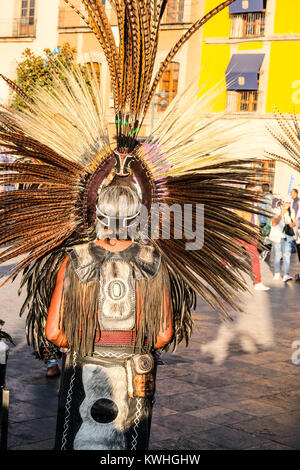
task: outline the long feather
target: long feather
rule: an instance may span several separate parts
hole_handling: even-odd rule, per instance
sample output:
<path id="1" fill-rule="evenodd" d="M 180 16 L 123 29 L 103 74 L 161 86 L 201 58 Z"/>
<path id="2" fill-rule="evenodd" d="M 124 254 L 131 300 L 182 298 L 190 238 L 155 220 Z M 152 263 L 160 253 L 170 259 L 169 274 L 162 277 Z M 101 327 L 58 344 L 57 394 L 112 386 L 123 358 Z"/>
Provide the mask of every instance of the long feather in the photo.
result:
<path id="1" fill-rule="evenodd" d="M 146 99 L 144 111 L 144 116 L 148 109 L 156 89 L 161 78 L 163 73 L 178 51 L 190 38 L 193 34 L 197 31 L 208 21 L 214 16 L 224 9 L 236 0 L 227 0 L 208 13 L 201 19 L 195 22 L 189 29 L 179 40 L 172 48 L 163 62 L 160 67 L 153 81 L 153 83 Z"/>
<path id="2" fill-rule="evenodd" d="M 300 171 L 300 126 L 296 115 L 289 115 L 285 116 L 278 112 L 277 111 L 276 120 L 276 124 L 267 124 L 266 127 L 273 140 L 272 144 L 273 151 L 265 151 L 266 157 L 271 158 L 286 164 L 298 171 Z M 275 141 L 277 144 L 276 150 L 274 147 Z"/>
<path id="3" fill-rule="evenodd" d="M 103 5 L 101 3 L 94 0 L 82 0 L 82 3 L 87 13 L 94 30 L 95 34 L 99 41 L 103 49 L 110 69 L 114 92 L 115 102 L 118 110 L 119 102 L 119 92 L 120 68 L 119 57 L 111 27 L 108 22 Z"/>
<path id="4" fill-rule="evenodd" d="M 14 82 L 7 77 L 0 73 L 0 77 L 9 85 L 11 89 L 15 91 L 23 100 L 26 104 L 30 107 L 33 102 L 32 98 L 31 98 Z"/>
<path id="5" fill-rule="evenodd" d="M 104 117 L 100 90 L 96 75 L 87 71 L 84 77 L 80 65 L 70 69 L 61 65 L 53 75 L 51 91 L 36 85 L 34 89 L 35 99 L 31 109 L 24 112 L 12 111 L 9 116 L 27 135 L 13 138 L 14 144 L 24 142 L 28 147 L 29 143 L 32 151 L 36 146 L 36 142 L 39 142 L 39 150 L 44 149 L 49 153 L 51 147 L 51 159 L 57 158 L 57 164 L 64 162 L 64 167 L 67 163 L 70 168 L 79 169 L 80 165 L 87 166 L 91 163 L 101 159 L 101 155 L 109 148 L 108 130 Z M 12 137 L 0 132 L 0 139 L 3 145 L 12 141 Z M 64 80 L 59 79 L 64 75 Z"/>
<path id="6" fill-rule="evenodd" d="M 242 273 L 251 274 L 250 266 L 244 251 L 243 242 L 257 245 L 261 242 L 258 228 L 240 217 L 236 211 L 259 213 L 256 205 L 260 203 L 260 195 L 243 187 L 259 178 L 259 172 L 252 166 L 251 161 L 256 154 L 256 137 L 250 132 L 246 121 L 238 124 L 223 113 L 212 113 L 213 106 L 223 92 L 223 88 L 217 86 L 197 99 L 195 95 L 195 88 L 192 83 L 182 94 L 178 94 L 156 125 L 152 134 L 134 152 L 144 163 L 156 186 L 152 199 L 154 203 L 154 216 L 160 213 L 164 216 L 164 205 L 177 208 L 179 215 L 184 213 L 184 207 L 198 204 L 204 206 L 204 222 L 202 226 L 204 237 L 204 244 L 201 249 L 189 251 L 185 246 L 186 241 L 195 237 L 191 231 L 185 234 L 185 238 L 175 239 L 175 228 L 171 226 L 171 235 L 167 240 L 162 227 L 158 238 L 150 235 L 150 240 L 160 252 L 173 272 L 178 272 L 186 283 L 214 309 L 226 316 L 229 308 L 239 309 L 238 295 L 241 291 L 247 288 Z M 192 217 L 193 224 L 197 222 L 195 213 Z"/>

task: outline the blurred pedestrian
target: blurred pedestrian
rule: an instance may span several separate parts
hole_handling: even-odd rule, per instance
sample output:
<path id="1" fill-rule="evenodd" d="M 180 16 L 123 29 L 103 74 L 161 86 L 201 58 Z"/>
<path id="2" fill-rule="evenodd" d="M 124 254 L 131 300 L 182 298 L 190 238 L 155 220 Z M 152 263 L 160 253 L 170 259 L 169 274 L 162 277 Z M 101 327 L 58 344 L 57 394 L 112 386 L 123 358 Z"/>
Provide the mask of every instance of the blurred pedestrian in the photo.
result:
<path id="1" fill-rule="evenodd" d="M 298 229 L 297 217 L 298 211 L 300 208 L 300 201 L 298 195 L 298 190 L 295 188 L 294 187 L 291 191 L 291 207 L 294 211 L 296 216 L 295 223 L 296 221 L 296 225 L 294 228 L 295 236 L 295 240 L 293 240 L 291 244 L 292 248 L 292 253 L 294 253 L 297 251 L 296 244 L 297 235 Z"/>
<path id="2" fill-rule="evenodd" d="M 264 243 L 265 249 L 261 251 L 260 258 L 264 261 L 270 255 L 272 246 L 268 238 L 271 230 L 271 216 L 265 215 L 259 215 L 259 224 L 261 229 L 261 233 L 264 238 Z M 259 207 L 267 212 L 272 213 L 273 201 L 274 197 L 270 190 L 270 187 L 268 183 L 262 183 L 262 195 L 263 193 L 262 201 Z"/>
<path id="3" fill-rule="evenodd" d="M 291 207 L 294 211 L 296 215 L 296 221 L 295 219 L 296 225 L 294 228 L 295 236 L 296 241 L 297 241 L 299 229 L 300 227 L 300 200 L 298 196 L 298 190 L 294 188 L 293 190 L 292 188 L 291 194 L 292 200 Z"/>
<path id="4" fill-rule="evenodd" d="M 298 190 L 294 188 L 293 188 L 291 192 L 291 199 L 292 199 L 291 203 L 291 207 L 294 211 L 296 215 L 297 214 L 300 207 L 300 201 L 298 195 Z"/>
<path id="5" fill-rule="evenodd" d="M 264 291 L 271 289 L 264 285 L 262 281 L 260 265 L 259 253 L 256 245 L 242 241 L 243 244 L 249 257 L 251 263 L 254 280 L 253 279 L 254 285 L 254 289 Z M 259 225 L 258 215 L 254 213 L 250 213 L 245 211 L 236 211 L 236 213 L 246 220 L 251 222 L 256 225 Z M 258 187 L 252 184 L 247 184 L 245 188 L 256 191 Z"/>
<path id="6" fill-rule="evenodd" d="M 290 268 L 290 260 L 292 249 L 292 242 L 295 238 L 294 227 L 296 226 L 295 219 L 295 213 L 291 206 L 292 197 L 286 195 L 281 198 L 281 207 L 278 207 L 273 210 L 274 214 L 272 221 L 272 228 L 269 237 L 272 242 L 274 253 L 274 280 L 281 280 L 280 267 L 281 257 L 283 260 L 283 276 L 282 281 L 287 282 L 293 279 L 289 274 Z"/>
<path id="7" fill-rule="evenodd" d="M 234 342 L 239 343 L 243 351 L 247 353 L 256 353 L 258 347 L 265 350 L 273 348 L 275 343 L 274 336 L 274 331 L 271 313 L 271 306 L 269 296 L 267 292 L 259 292 L 251 289 L 240 296 L 240 306 L 241 312 L 230 312 L 233 320 L 226 320 L 220 326 L 216 338 L 209 342 L 201 346 L 201 353 L 212 356 L 214 363 L 218 365 L 222 364 L 228 356 L 230 349 L 230 345 Z M 249 277 L 248 284 L 250 285 L 251 281 Z"/>
<path id="8" fill-rule="evenodd" d="M 300 206 L 296 215 L 296 225 L 294 229 L 295 233 L 296 250 L 298 257 L 299 263 L 300 261 Z M 295 280 L 299 282 L 300 282 L 300 275 L 299 273 L 295 275 Z"/>

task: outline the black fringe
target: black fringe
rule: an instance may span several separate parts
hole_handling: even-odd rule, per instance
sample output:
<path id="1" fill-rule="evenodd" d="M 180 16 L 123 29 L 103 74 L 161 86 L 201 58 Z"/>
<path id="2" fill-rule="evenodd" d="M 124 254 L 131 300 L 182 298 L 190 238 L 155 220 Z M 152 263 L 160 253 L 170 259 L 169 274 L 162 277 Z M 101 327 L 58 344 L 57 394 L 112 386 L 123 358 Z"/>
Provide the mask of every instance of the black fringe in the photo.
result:
<path id="1" fill-rule="evenodd" d="M 81 356 L 88 356 L 92 355 L 94 348 L 94 342 L 96 334 L 100 335 L 100 329 L 98 321 L 99 280 L 97 280 L 86 283 L 82 283 L 75 272 L 72 267 L 70 259 L 67 263 L 64 280 L 63 292 L 61 305 L 63 318 L 62 322 L 63 330 L 66 336 L 71 349 L 75 351 Z"/>
<path id="2" fill-rule="evenodd" d="M 164 349 L 168 350 L 171 344 L 174 351 L 181 341 L 185 340 L 185 342 L 187 347 L 192 333 L 193 323 L 192 312 L 195 310 L 197 301 L 196 294 L 180 276 L 168 270 L 170 279 L 172 310 L 173 315 L 174 335 L 172 342 Z"/>
<path id="3" fill-rule="evenodd" d="M 153 351 L 159 332 L 169 327 L 168 318 L 164 320 L 163 289 L 167 290 L 165 294 L 171 298 L 172 318 L 174 333 L 172 342 L 174 349 L 184 338 L 187 344 L 192 331 L 192 317 L 191 313 L 196 304 L 196 296 L 179 275 L 173 274 L 163 261 L 156 277 L 150 280 L 137 281 L 139 294 L 143 306 L 135 343 L 135 349 L 140 352 Z M 38 260 L 29 268 L 24 271 L 20 286 L 19 293 L 26 284 L 27 290 L 27 295 L 20 312 L 20 316 L 29 308 L 26 320 L 27 343 L 32 345 L 36 356 L 40 359 L 46 360 L 47 353 L 59 354 L 59 350 L 45 338 L 45 328 L 48 312 L 56 281 L 58 271 L 66 255 L 65 250 L 60 247 Z M 101 335 L 98 317 L 99 281 L 82 283 L 73 269 L 69 260 L 66 267 L 62 301 L 63 311 L 63 319 L 62 326 L 72 350 L 76 351 L 81 356 L 91 355 L 93 351 L 95 338 Z M 78 244 L 79 240 L 75 238 L 68 240 L 67 245 Z M 164 349 L 169 349 L 168 344 Z"/>
<path id="4" fill-rule="evenodd" d="M 82 283 L 72 268 L 69 261 L 66 268 L 62 302 L 63 314 L 63 329 L 67 337 L 69 345 L 81 356 L 92 355 L 95 337 L 100 337 L 101 335 L 98 317 L 99 281 L 92 281 L 88 283 Z M 162 263 L 157 275 L 153 279 L 137 281 L 139 294 L 142 305 L 142 309 L 134 347 L 137 352 L 144 352 L 153 351 L 159 332 L 169 328 L 169 320 L 164 318 L 164 300 L 163 291 L 166 290 L 166 294 L 170 299 L 171 293 L 170 277 L 166 266 Z M 189 290 L 186 288 L 181 297 L 171 301 L 171 308 L 177 307 L 176 315 L 181 312 L 180 319 L 175 320 L 176 328 L 176 345 L 180 342 L 183 337 L 188 338 L 192 329 L 189 326 L 190 318 L 187 313 L 194 304 Z M 179 305 L 180 301 L 185 302 L 183 307 Z M 182 325 L 182 333 L 178 330 Z"/>
<path id="5" fill-rule="evenodd" d="M 45 335 L 45 327 L 47 319 L 49 307 L 56 283 L 57 274 L 62 263 L 66 255 L 65 246 L 69 247 L 80 242 L 76 234 L 75 234 L 58 247 L 40 258 L 29 267 L 24 268 L 18 292 L 21 295 L 22 289 L 26 287 L 26 298 L 20 310 L 20 316 L 22 316 L 28 307 L 28 312 L 26 318 L 26 329 L 27 343 L 32 346 L 36 357 L 44 360 L 49 351 L 58 354 L 59 350 L 52 343 L 48 341 Z"/>
<path id="6" fill-rule="evenodd" d="M 152 351 L 157 340 L 158 335 L 160 331 L 169 328 L 169 323 L 168 318 L 164 319 L 164 289 L 165 289 L 167 297 L 170 297 L 170 279 L 165 264 L 162 262 L 157 274 L 153 279 L 147 280 L 142 280 L 137 282 L 139 292 L 141 296 L 142 308 L 141 316 L 135 344 L 137 350 L 147 352 Z M 145 344 L 145 339 L 147 339 L 147 344 Z"/>

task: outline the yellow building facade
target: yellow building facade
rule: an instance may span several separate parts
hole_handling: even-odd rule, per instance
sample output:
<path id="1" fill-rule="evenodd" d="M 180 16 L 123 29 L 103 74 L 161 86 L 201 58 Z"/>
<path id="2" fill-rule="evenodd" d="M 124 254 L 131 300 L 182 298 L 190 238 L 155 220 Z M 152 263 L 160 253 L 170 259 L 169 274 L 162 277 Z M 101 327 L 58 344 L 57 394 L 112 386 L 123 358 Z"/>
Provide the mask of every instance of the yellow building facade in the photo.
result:
<path id="1" fill-rule="evenodd" d="M 276 109 L 284 114 L 293 113 L 300 114 L 300 52 L 300 0 L 236 0 L 231 7 L 224 10 L 206 24 L 203 29 L 203 40 L 201 52 L 200 94 L 215 85 L 221 86 L 220 99 L 214 107 L 213 111 L 218 112 L 225 111 L 233 118 L 249 119 L 249 127 L 260 129 L 273 119 Z M 274 193 L 287 193 L 291 185 L 300 189 L 300 176 L 285 165 L 277 163 L 273 185 Z M 219 0 L 205 0 L 205 12 L 209 11 L 220 3 Z M 263 156 L 264 150 L 269 150 L 269 142 L 257 149 L 257 156 Z"/>

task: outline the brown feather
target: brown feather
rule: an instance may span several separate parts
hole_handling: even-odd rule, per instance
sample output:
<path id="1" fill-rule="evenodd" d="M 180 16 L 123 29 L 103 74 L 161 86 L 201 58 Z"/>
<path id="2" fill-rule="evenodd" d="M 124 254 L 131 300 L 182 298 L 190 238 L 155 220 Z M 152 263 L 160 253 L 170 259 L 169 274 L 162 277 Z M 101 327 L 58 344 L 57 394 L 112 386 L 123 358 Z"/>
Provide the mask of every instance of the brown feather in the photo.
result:
<path id="1" fill-rule="evenodd" d="M 178 51 L 190 38 L 193 34 L 197 31 L 208 21 L 222 10 L 228 6 L 236 0 L 227 0 L 219 5 L 208 13 L 201 19 L 195 22 L 189 29 L 172 48 L 163 62 L 160 67 L 155 77 L 151 88 L 146 99 L 144 111 L 144 116 L 148 109 L 156 89 L 161 78 L 163 73 Z"/>

